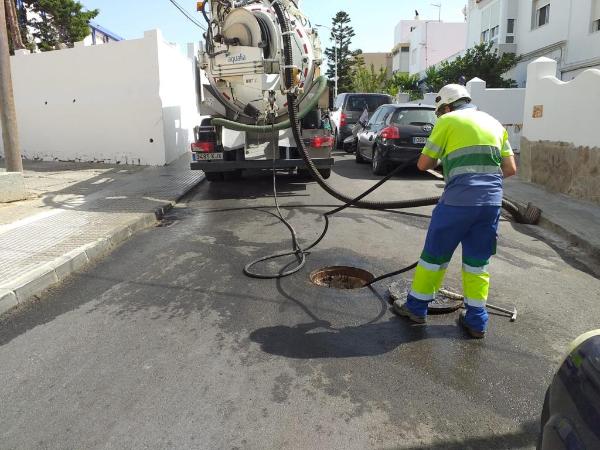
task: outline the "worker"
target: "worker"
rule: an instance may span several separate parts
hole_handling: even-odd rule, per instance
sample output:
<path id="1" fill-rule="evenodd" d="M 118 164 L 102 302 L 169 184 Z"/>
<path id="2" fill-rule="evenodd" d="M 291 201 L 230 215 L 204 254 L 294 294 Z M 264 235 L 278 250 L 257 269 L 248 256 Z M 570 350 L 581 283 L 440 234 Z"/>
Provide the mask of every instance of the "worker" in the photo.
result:
<path id="1" fill-rule="evenodd" d="M 435 300 L 436 294 L 441 287 L 447 267 L 458 244 L 462 244 L 462 273 L 465 308 L 460 317 L 460 323 L 472 338 L 483 338 L 487 330 L 488 315 L 485 307 L 488 296 L 490 276 L 488 270 L 489 259 L 496 252 L 497 232 L 503 196 L 503 178 L 516 175 L 516 165 L 506 129 L 495 119 L 486 113 L 479 111 L 471 102 L 470 94 L 464 86 L 450 83 L 441 89 L 436 99 L 436 113 L 438 119 L 418 161 L 418 168 L 423 171 L 435 168 L 441 160 L 446 184 L 443 195 L 433 212 L 424 247 L 406 302 L 399 300 L 393 304 L 393 311 L 417 323 L 426 323 L 429 302 Z"/>

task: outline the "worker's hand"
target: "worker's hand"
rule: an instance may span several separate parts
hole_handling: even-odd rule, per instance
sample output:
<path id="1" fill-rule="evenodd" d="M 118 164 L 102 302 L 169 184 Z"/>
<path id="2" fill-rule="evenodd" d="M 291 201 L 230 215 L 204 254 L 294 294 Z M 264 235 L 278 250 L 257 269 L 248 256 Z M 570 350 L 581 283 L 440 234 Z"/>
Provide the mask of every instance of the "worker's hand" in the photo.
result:
<path id="1" fill-rule="evenodd" d="M 435 159 L 423 154 L 422 154 L 419 159 L 417 163 L 417 167 L 422 171 L 425 171 L 433 169 L 438 166 L 438 159 Z"/>
<path id="2" fill-rule="evenodd" d="M 516 162 L 514 158 L 514 156 L 506 156 L 508 157 L 503 157 L 501 165 L 501 168 L 504 178 L 507 178 L 516 175 L 517 171 Z"/>

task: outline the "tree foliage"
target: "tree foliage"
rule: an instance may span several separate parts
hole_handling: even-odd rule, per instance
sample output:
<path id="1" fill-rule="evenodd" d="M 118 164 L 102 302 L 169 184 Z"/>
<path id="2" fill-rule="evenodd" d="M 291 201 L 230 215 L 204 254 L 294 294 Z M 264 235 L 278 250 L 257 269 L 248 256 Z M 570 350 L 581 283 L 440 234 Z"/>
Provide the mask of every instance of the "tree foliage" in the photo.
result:
<path id="1" fill-rule="evenodd" d="M 366 68 L 364 62 L 355 67 L 352 73 L 352 92 L 373 93 L 380 93 L 385 92 L 387 75 L 387 69 L 381 67 L 377 73 L 373 64 L 370 65 L 370 68 Z"/>
<path id="2" fill-rule="evenodd" d="M 361 50 L 350 50 L 352 39 L 355 35 L 354 29 L 350 24 L 351 20 L 349 15 L 343 11 L 339 11 L 332 20 L 331 40 L 332 40 L 334 47 L 330 47 L 325 50 L 325 54 L 328 59 L 328 65 L 327 76 L 331 79 L 335 78 L 335 56 L 336 54 L 335 47 L 337 47 L 338 76 L 338 92 L 350 92 L 352 89 L 353 68 L 360 59 Z"/>
<path id="3" fill-rule="evenodd" d="M 82 40 L 90 34 L 89 22 L 99 14 L 99 9 L 87 11 L 80 2 L 73 0 L 24 0 L 26 7 L 32 11 L 28 24 L 31 28 L 34 39 L 39 49 L 43 51 L 55 50 L 62 46 L 73 47 L 74 43 Z"/>
<path id="4" fill-rule="evenodd" d="M 421 98 L 421 92 L 418 87 L 419 75 L 410 75 L 404 72 L 397 72 L 386 82 L 386 92 L 395 97 L 400 93 L 408 93 L 411 101 L 420 98 Z"/>
<path id="5" fill-rule="evenodd" d="M 519 57 L 511 53 L 505 53 L 500 55 L 497 49 L 494 49 L 492 43 L 483 43 L 467 50 L 465 54 L 450 62 L 443 61 L 439 67 L 429 67 L 426 71 L 426 83 L 430 92 L 437 92 L 443 85 L 451 83 L 457 83 L 462 75 L 468 80 L 477 77 L 487 82 L 487 87 L 494 88 L 506 88 L 517 87 L 517 83 L 511 79 L 504 79 L 503 75 L 515 66 L 519 61 Z"/>

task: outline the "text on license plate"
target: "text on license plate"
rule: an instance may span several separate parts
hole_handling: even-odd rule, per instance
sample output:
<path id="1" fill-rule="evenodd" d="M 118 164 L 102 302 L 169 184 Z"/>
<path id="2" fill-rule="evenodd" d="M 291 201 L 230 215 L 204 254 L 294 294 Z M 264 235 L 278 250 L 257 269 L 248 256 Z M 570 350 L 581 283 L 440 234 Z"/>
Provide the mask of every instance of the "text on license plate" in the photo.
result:
<path id="1" fill-rule="evenodd" d="M 195 153 L 197 152 L 193 153 L 193 160 L 196 161 L 217 160 L 222 160 L 223 158 L 223 153 L 219 152 L 220 153 Z"/>
<path id="2" fill-rule="evenodd" d="M 427 140 L 427 138 L 425 137 L 413 137 L 413 144 L 426 144 Z"/>

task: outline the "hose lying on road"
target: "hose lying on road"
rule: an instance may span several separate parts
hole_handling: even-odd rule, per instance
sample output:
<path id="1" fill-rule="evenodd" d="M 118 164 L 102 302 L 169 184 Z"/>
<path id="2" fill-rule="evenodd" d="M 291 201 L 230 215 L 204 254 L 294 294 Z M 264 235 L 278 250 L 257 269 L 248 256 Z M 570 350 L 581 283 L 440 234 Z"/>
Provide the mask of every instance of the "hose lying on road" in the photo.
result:
<path id="1" fill-rule="evenodd" d="M 291 127 L 300 154 L 309 172 L 315 181 L 330 195 L 343 202 L 359 208 L 379 210 L 411 208 L 435 205 L 440 201 L 440 196 L 394 201 L 370 201 L 364 200 L 362 195 L 358 201 L 344 194 L 328 184 L 319 172 L 309 155 L 305 144 L 301 137 L 300 121 L 316 104 L 327 86 L 327 80 L 323 75 L 315 81 L 318 86 L 316 94 L 302 110 L 297 112 L 298 107 L 297 96 L 293 91 L 292 70 L 293 61 L 289 19 L 283 10 L 282 6 L 276 1 L 272 1 L 272 6 L 276 14 L 283 33 L 285 65 L 285 82 L 288 92 L 287 96 L 288 102 L 288 120 L 274 125 L 263 126 L 243 124 L 219 118 L 213 119 L 212 123 L 232 130 L 263 133 L 285 129 Z M 540 211 L 529 204 L 525 214 L 521 213 L 518 206 L 504 198 L 501 205 L 518 223 L 535 224 L 539 218 Z"/>
<path id="2" fill-rule="evenodd" d="M 288 108 L 289 118 L 286 122 L 290 125 L 301 156 L 315 181 L 328 193 L 345 204 L 324 214 L 325 222 L 324 230 L 316 241 L 304 249 L 299 245 L 296 232 L 290 223 L 283 217 L 278 204 L 275 174 L 273 167 L 273 190 L 278 214 L 276 215 L 292 233 L 293 251 L 280 253 L 259 258 L 247 264 L 244 268 L 244 273 L 249 277 L 265 279 L 281 278 L 297 272 L 305 266 L 307 252 L 320 243 L 328 231 L 330 216 L 349 207 L 378 210 L 411 208 L 436 205 L 441 197 L 434 197 L 397 201 L 377 202 L 364 200 L 365 197 L 377 189 L 397 173 L 406 168 L 408 163 L 401 165 L 369 189 L 355 198 L 350 198 L 329 185 L 321 175 L 309 155 L 301 136 L 300 121 L 301 117 L 297 112 L 297 98 L 292 88 L 292 51 L 289 20 L 278 1 L 273 0 L 272 4 L 283 32 L 285 64 L 285 82 L 287 90 Z M 274 259 L 292 255 L 296 256 L 298 263 L 294 268 L 274 274 L 257 273 L 252 269 L 256 264 Z M 518 206 L 503 198 L 503 208 L 509 212 L 518 223 L 528 223 L 528 219 L 539 219 L 539 210 L 530 205 L 525 215 L 520 213 Z M 275 125 L 263 127 L 235 124 L 238 130 L 245 131 L 275 132 L 279 129 Z M 413 269 L 417 266 L 417 262 L 409 266 L 391 273 L 385 274 L 374 279 L 368 285 Z M 327 83 L 321 76 L 318 80 L 319 90 Z M 233 124 L 217 118 L 219 124 L 226 126 Z M 309 105 L 301 112 L 305 114 Z M 316 100 L 312 106 L 316 105 Z"/>

